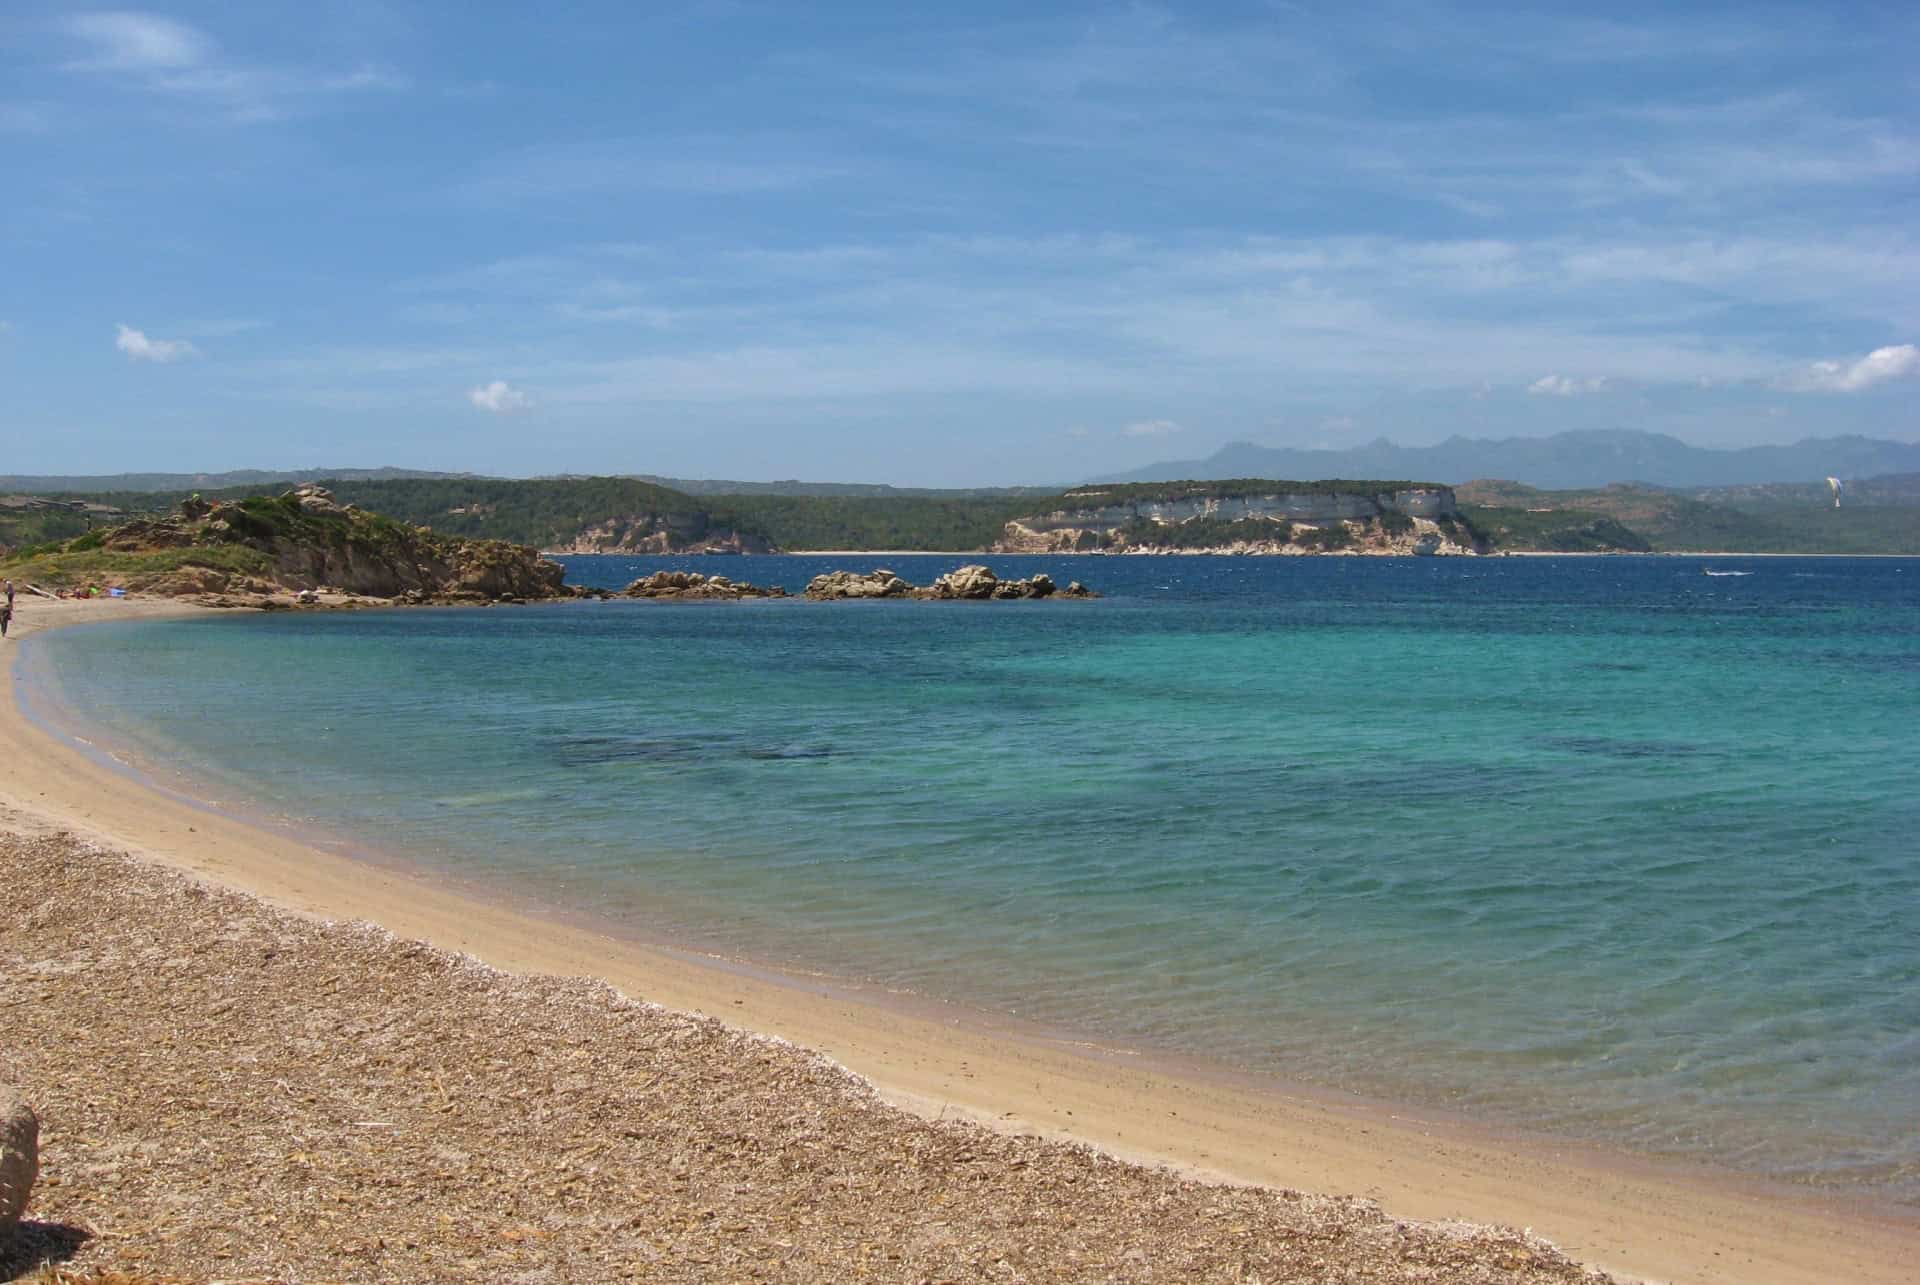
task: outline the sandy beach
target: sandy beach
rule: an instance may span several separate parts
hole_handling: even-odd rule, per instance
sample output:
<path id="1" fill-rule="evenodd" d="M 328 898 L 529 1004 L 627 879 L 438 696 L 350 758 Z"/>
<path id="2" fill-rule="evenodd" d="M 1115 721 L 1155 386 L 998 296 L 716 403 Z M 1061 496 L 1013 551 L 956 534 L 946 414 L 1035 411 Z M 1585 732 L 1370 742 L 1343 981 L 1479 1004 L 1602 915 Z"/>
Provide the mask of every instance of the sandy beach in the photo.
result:
<path id="1" fill-rule="evenodd" d="M 157 792 L 35 727 L 20 713 L 11 655 L 0 712 L 0 914 L 31 929 L 0 934 L 0 1009 L 16 1033 L 0 1046 L 0 1077 L 23 1086 L 47 1116 L 36 1244 L 72 1254 L 72 1264 L 201 1279 L 1073 1279 L 1576 1280 L 1578 1269 L 1520 1234 L 1462 1230 L 1455 1222 L 1531 1229 L 1573 1259 L 1630 1279 L 1685 1282 L 1911 1281 L 1920 1218 L 1863 1211 L 1718 1175 L 1265 1085 L 1153 1066 L 1133 1058 L 643 945 L 468 898 L 409 875 L 353 861 Z M 53 602 L 22 597 L 15 638 L 60 625 L 193 609 L 138 601 Z"/>

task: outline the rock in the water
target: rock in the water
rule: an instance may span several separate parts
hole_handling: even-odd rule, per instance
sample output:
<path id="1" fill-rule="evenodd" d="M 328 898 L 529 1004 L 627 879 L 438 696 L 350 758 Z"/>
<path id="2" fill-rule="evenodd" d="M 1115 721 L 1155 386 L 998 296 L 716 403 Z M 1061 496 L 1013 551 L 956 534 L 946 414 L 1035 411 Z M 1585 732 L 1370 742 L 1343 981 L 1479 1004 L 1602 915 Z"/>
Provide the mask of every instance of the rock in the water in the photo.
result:
<path id="1" fill-rule="evenodd" d="M 913 586 L 887 569 L 877 569 L 870 573 L 836 571 L 817 576 L 810 582 L 805 592 L 806 598 L 818 600 L 884 598 L 904 596 L 913 590 Z"/>
<path id="2" fill-rule="evenodd" d="M 936 579 L 929 587 L 935 597 L 971 600 L 981 600 L 994 597 L 1001 583 L 991 569 L 982 565 L 967 565 Z"/>
<path id="3" fill-rule="evenodd" d="M 814 600 L 909 597 L 922 600 L 976 601 L 1048 598 L 1055 595 L 1084 598 L 1099 596 L 1075 582 L 1063 593 L 1044 572 L 1022 580 L 1002 580 L 989 568 L 982 565 L 967 565 L 938 578 L 925 587 L 916 587 L 884 568 L 870 573 L 836 571 L 815 577 L 804 594 Z"/>
<path id="4" fill-rule="evenodd" d="M 725 576 L 709 576 L 687 571 L 663 570 L 631 582 L 622 593 L 629 597 L 662 600 L 734 600 L 744 598 L 787 597 L 787 592 L 784 588 L 758 586 L 744 582 L 735 582 Z"/>
<path id="5" fill-rule="evenodd" d="M 38 1120 L 32 1108 L 17 1091 L 0 1085 L 0 1237 L 8 1236 L 18 1223 L 26 1207 L 38 1170 Z"/>

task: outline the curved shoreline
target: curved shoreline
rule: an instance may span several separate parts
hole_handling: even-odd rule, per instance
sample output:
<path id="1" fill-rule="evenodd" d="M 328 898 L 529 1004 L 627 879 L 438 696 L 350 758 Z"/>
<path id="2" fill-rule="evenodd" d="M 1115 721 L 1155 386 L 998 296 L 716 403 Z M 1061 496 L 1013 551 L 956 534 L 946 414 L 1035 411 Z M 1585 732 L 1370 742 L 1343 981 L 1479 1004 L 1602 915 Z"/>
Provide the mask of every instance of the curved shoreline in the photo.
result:
<path id="1" fill-rule="evenodd" d="M 471 898 L 411 875 L 343 857 L 145 787 L 32 725 L 13 698 L 18 676 L 10 662 L 0 727 L 13 749 L 0 760 L 0 804 L 306 915 L 362 919 L 514 972 L 600 977 L 628 994 L 814 1048 L 871 1081 L 888 1100 L 927 1115 L 961 1115 L 1002 1129 L 1083 1140 L 1115 1155 L 1236 1181 L 1370 1196 L 1400 1216 L 1527 1225 L 1577 1258 L 1643 1278 L 1682 1281 L 1907 1280 L 1920 1229 L 1911 1219 L 1862 1214 L 1813 1195 L 1782 1194 L 1731 1178 L 1540 1139 L 1513 1140 L 1451 1122 L 1411 1118 L 1404 1112 L 1172 1073 L 1128 1059 L 877 1004 L 845 992 L 822 993 L 790 979 L 621 940 L 558 920 Z M 32 603 L 20 619 L 23 633 L 89 620 L 192 613 L 176 604 L 103 602 Z"/>

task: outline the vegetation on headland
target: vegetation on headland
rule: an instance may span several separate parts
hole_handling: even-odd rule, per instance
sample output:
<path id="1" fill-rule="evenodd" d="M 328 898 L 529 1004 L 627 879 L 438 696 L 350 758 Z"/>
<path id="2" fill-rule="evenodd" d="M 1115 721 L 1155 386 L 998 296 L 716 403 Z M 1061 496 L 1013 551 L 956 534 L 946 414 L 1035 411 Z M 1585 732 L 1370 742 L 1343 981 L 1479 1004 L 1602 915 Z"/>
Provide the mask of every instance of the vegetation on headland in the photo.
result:
<path id="1" fill-rule="evenodd" d="M 1519 508 L 1475 505 L 1464 510 L 1463 515 L 1483 532 L 1491 544 L 1500 549 L 1534 552 L 1650 552 L 1652 547 L 1642 535 L 1608 516 L 1589 510 L 1574 509 L 1540 512 Z"/>
<path id="2" fill-rule="evenodd" d="M 23 549 L 0 562 L 0 576 L 49 589 L 83 588 L 90 585 L 115 586 L 151 583 L 197 569 L 241 577 L 265 577 L 271 569 L 271 559 L 259 550 L 244 546 L 197 546 L 133 550 L 101 548 L 84 542 L 98 538 L 97 533 L 70 542 Z"/>

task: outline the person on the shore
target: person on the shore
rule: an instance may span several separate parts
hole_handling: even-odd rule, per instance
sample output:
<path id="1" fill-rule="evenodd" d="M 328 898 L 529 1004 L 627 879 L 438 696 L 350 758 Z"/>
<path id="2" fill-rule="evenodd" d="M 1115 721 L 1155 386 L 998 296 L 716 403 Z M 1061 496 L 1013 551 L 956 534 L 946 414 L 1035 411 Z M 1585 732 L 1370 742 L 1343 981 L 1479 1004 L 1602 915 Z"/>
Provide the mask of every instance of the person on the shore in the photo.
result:
<path id="1" fill-rule="evenodd" d="M 13 612 L 12 596 L 9 591 L 6 601 L 0 605 L 0 639 L 6 636 Z"/>

